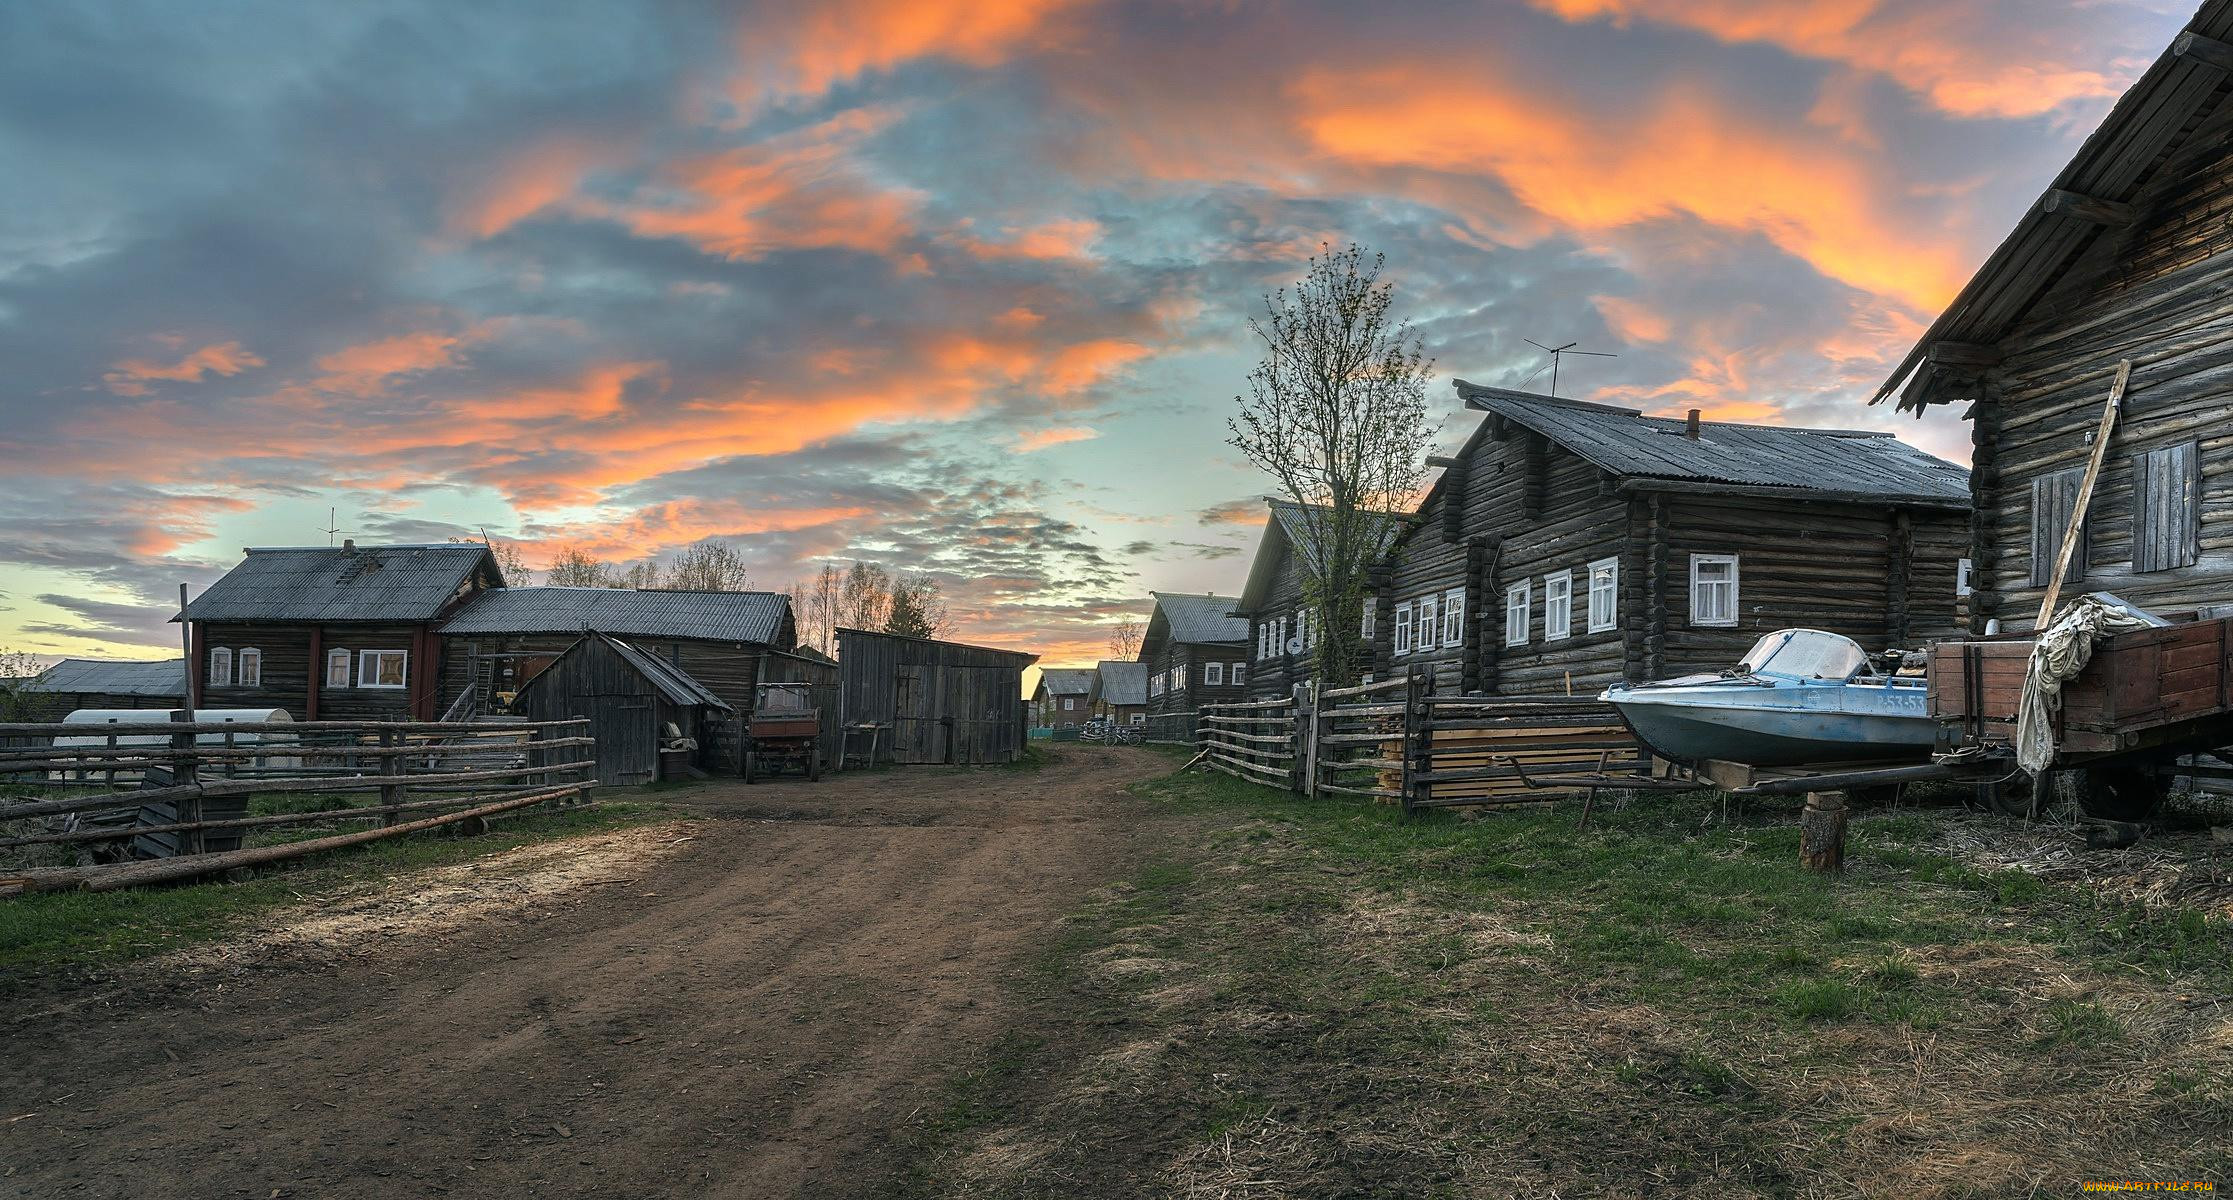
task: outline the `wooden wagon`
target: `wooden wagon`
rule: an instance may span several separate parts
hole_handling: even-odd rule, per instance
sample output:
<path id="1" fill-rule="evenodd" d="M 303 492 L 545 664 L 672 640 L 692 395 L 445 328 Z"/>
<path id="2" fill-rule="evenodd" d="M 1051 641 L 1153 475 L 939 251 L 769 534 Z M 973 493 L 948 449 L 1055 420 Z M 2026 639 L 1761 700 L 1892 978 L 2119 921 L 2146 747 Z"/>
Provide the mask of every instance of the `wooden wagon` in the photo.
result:
<path id="1" fill-rule="evenodd" d="M 2087 666 L 2062 687 L 2062 708 L 2055 721 L 2056 768 L 2081 771 L 2082 801 L 2093 815 L 2123 820 L 2146 815 L 2161 799 L 2166 779 L 2178 758 L 2233 744 L 2233 618 L 2186 622 L 2114 635 L 2096 644 Z M 2018 710 L 2034 638 L 2029 633 L 1937 643 L 1931 649 L 1929 711 L 1944 729 L 1949 749 L 2012 758 Z"/>

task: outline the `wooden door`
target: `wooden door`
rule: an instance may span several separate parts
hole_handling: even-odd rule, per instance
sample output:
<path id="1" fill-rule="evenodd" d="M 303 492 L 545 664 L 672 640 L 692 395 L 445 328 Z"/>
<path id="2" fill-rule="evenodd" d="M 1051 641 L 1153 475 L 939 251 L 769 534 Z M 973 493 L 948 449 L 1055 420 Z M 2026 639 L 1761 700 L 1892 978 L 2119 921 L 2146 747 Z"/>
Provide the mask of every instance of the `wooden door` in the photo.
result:
<path id="1" fill-rule="evenodd" d="M 597 764 L 597 777 L 601 785 L 641 785 L 656 778 L 658 741 L 652 699 L 647 695 L 597 695 L 584 698 L 597 740 L 594 750 Z"/>

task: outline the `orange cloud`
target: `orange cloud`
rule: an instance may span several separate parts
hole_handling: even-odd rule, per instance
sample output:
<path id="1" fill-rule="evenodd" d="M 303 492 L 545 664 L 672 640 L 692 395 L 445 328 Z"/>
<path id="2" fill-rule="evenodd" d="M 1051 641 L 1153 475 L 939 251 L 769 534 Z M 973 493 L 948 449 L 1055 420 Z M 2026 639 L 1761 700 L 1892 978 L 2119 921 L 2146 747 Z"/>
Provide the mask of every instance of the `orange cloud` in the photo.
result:
<path id="1" fill-rule="evenodd" d="M 561 524 L 539 529 L 537 545 L 528 551 L 530 557 L 545 562 L 564 548 L 576 548 L 603 560 L 626 561 L 653 557 L 714 537 L 743 537 L 774 532 L 792 532 L 870 516 L 870 510 L 860 507 L 785 508 L 731 501 L 687 500 L 650 505 L 613 520 Z"/>
<path id="2" fill-rule="evenodd" d="M 1884 0 L 1530 0 L 1538 8 L 1571 22 L 1606 20 L 1622 24 L 1638 20 L 1695 30 L 1728 43 L 1766 43 L 1800 56 L 1840 63 L 1887 77 L 1922 94 L 1941 110 L 1960 117 L 2026 117 L 2044 114 L 2074 100 L 2114 97 L 2120 85 L 2103 72 L 2058 61 L 2073 51 L 2098 59 L 2098 41 L 2076 35 L 2054 4 L 1997 14 L 1979 5 L 1889 3 Z"/>
<path id="3" fill-rule="evenodd" d="M 233 376 L 247 369 L 266 365 L 264 360 L 234 340 L 205 346 L 170 364 L 140 359 L 126 359 L 113 364 L 103 377 L 108 390 L 118 395 L 142 396 L 147 394 L 149 381 L 196 382 L 210 375 Z"/>
<path id="4" fill-rule="evenodd" d="M 459 334 L 430 330 L 413 332 L 354 345 L 321 357 L 315 362 L 322 374 L 311 386 L 365 398 L 384 392 L 392 379 L 458 365 L 457 351 L 490 335 L 494 325 L 485 323 Z"/>
<path id="5" fill-rule="evenodd" d="M 1015 448 L 1018 453 L 1029 453 L 1055 446 L 1096 439 L 1101 436 L 1098 430 L 1085 427 L 1055 427 L 1027 432 L 1016 439 Z"/>
<path id="6" fill-rule="evenodd" d="M 491 172 L 451 200 L 444 222 L 451 232 L 487 238 L 570 197 L 584 176 L 611 156 L 611 149 L 571 137 L 557 137 L 538 141 L 502 159 Z"/>
<path id="7" fill-rule="evenodd" d="M 940 57 L 979 67 L 996 64 L 1017 48 L 1038 38 L 1051 17 L 1078 5 L 1078 0 L 823 0 L 819 3 L 780 7 L 780 24 L 756 23 L 743 30 L 745 59 L 754 63 L 763 59 L 766 45 L 785 47 L 789 82 L 798 91 L 817 93 L 870 71 L 885 70 L 912 59 Z"/>
<path id="8" fill-rule="evenodd" d="M 1101 226 L 1090 218 L 1052 221 L 1033 226 L 1003 229 L 1001 237 L 991 240 L 960 234 L 951 240 L 976 257 L 990 259 L 1006 258 L 1048 260 L 1090 258 L 1092 245 L 1102 234 Z"/>

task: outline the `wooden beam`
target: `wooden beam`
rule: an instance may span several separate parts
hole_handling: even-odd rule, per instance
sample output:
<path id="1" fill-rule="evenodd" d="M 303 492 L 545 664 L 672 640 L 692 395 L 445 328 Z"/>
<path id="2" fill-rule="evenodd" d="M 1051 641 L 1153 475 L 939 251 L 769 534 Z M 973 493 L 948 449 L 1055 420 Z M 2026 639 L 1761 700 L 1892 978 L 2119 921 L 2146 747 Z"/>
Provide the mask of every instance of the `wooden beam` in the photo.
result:
<path id="1" fill-rule="evenodd" d="M 2080 539 L 2089 505 L 2128 384 L 2132 363 L 2129 359 L 2120 361 L 2097 429 L 2090 459 L 2073 504 L 2068 525 L 2034 624 L 2034 630 L 2042 632 L 2047 629 L 2076 546 Z"/>
<path id="2" fill-rule="evenodd" d="M 2194 32 L 2184 32 L 2175 39 L 2171 48 L 2174 56 L 2193 60 L 2199 63 L 2228 71 L 2233 71 L 2233 46 Z"/>
<path id="3" fill-rule="evenodd" d="M 2058 189 L 2050 189 L 2041 197 L 2040 210 L 2107 227 L 2124 227 L 2132 224 L 2136 218 L 2136 211 L 2131 204 L 2096 198 Z"/>
<path id="4" fill-rule="evenodd" d="M 1430 455 L 1425 460 L 1426 466 L 1447 469 L 1457 468 L 1462 465 L 1462 460 L 1454 457 L 1435 455 Z"/>
<path id="5" fill-rule="evenodd" d="M 2003 354 L 1999 347 L 1994 345 L 1941 340 L 1930 343 L 1926 353 L 1926 360 L 1932 364 L 1954 367 L 1991 367 L 2000 364 Z"/>

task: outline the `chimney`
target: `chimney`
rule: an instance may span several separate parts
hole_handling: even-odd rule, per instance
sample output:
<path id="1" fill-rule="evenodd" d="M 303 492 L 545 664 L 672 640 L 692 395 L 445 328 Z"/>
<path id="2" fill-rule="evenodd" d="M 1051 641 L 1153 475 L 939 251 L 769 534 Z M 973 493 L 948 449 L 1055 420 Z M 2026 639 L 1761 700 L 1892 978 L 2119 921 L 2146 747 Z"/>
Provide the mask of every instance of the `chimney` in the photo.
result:
<path id="1" fill-rule="evenodd" d="M 1696 440 L 1700 437 L 1701 415 L 1701 410 L 1693 408 L 1688 411 L 1686 423 L 1685 436 L 1692 440 Z"/>
<path id="2" fill-rule="evenodd" d="M 346 553 L 355 553 L 356 547 L 353 538 L 345 538 L 342 544 L 342 550 Z"/>

